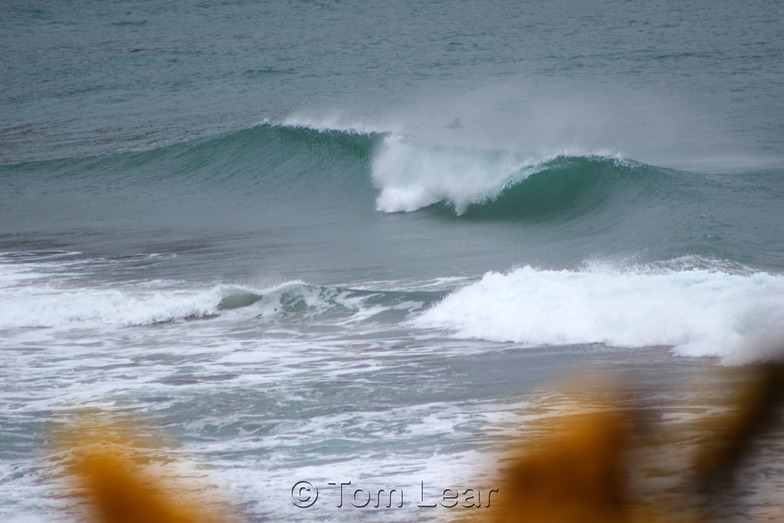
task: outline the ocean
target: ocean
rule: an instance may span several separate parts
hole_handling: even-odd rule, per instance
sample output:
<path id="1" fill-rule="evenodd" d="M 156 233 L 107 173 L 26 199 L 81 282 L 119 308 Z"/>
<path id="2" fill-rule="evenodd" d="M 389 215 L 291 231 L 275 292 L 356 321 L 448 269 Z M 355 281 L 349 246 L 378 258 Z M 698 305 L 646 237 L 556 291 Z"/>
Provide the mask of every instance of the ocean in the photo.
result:
<path id="1" fill-rule="evenodd" d="M 52 436 L 84 410 L 143 420 L 168 437 L 167 452 L 186 461 L 248 520 L 427 521 L 466 517 L 466 509 L 416 505 L 431 492 L 491 484 L 504 443 L 519 436 L 553 399 L 552 385 L 572 373 L 626 379 L 640 401 L 676 416 L 685 395 L 710 402 L 691 389 L 700 371 L 748 366 L 780 355 L 784 334 L 784 5 L 771 1 L 731 2 L 340 1 L 9 1 L 0 7 L 0 518 L 7 521 L 77 521 L 81 514 L 66 493 Z M 357 507 L 341 497 L 356 487 L 364 493 L 397 487 L 406 493 L 405 507 Z M 778 453 L 747 485 L 784 485 L 784 456 Z M 727 505 L 727 514 L 765 514 L 769 499 L 745 493 Z M 722 389 L 723 370 L 706 388 Z"/>

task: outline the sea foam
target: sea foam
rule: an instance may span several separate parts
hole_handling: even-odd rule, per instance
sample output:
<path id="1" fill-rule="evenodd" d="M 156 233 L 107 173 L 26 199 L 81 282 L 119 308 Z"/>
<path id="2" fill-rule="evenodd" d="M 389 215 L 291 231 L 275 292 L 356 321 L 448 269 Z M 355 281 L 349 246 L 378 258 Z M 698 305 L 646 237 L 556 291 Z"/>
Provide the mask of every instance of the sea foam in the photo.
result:
<path id="1" fill-rule="evenodd" d="M 448 329 L 457 337 L 540 345 L 586 344 L 596 343 L 625 347 L 669 346 L 683 356 L 719 356 L 726 363 L 742 363 L 767 358 L 777 342 L 784 341 L 784 277 L 765 273 L 737 274 L 713 270 L 697 269 L 677 271 L 639 268 L 627 269 L 591 268 L 584 270 L 544 270 L 527 266 L 504 273 L 489 272 L 480 280 L 456 291 L 412 321 L 418 327 Z"/>
<path id="2" fill-rule="evenodd" d="M 383 212 L 410 212 L 445 200 L 452 203 L 458 213 L 464 211 L 467 205 L 496 197 L 516 175 L 522 178 L 532 173 L 519 172 L 524 168 L 536 165 L 536 163 L 509 153 L 484 152 L 438 146 L 425 146 L 414 142 L 400 135 L 394 135 L 386 137 L 374 158 L 372 169 L 373 182 L 380 191 L 376 201 L 376 209 Z"/>
<path id="3" fill-rule="evenodd" d="M 34 290 L 13 293 L 6 291 L 0 304 L 0 328 L 37 327 L 50 327 L 74 324 L 93 323 L 123 325 L 143 325 L 217 314 L 221 296 L 220 289 L 190 290 L 115 289 L 103 288 L 65 290 L 56 288 L 39 287 Z"/>

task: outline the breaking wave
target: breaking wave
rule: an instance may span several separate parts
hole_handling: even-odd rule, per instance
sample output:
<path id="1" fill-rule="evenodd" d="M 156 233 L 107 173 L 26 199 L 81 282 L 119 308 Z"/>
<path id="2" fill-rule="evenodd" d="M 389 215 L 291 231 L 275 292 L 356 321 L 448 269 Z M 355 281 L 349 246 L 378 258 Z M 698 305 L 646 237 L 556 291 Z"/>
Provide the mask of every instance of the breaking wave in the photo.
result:
<path id="1" fill-rule="evenodd" d="M 593 344 L 629 347 L 670 346 L 680 354 L 688 356 L 716 356 L 728 363 L 741 363 L 762 359 L 784 342 L 784 276 L 761 272 L 728 270 L 715 264 L 700 263 L 701 267 L 636 266 L 624 269 L 596 266 L 579 270 L 548 270 L 525 266 L 505 273 L 489 272 L 480 280 L 456 291 L 412 321 L 417 327 L 446 329 L 456 337 L 538 345 Z"/>

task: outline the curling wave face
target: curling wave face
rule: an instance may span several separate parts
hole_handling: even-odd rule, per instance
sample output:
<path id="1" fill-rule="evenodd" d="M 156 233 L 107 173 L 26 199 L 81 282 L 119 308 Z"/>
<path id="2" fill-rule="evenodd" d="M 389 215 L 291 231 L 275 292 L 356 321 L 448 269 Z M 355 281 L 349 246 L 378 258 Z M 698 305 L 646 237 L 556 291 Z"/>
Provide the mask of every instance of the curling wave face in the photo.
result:
<path id="1" fill-rule="evenodd" d="M 377 210 L 385 212 L 409 212 L 442 202 L 452 207 L 459 216 L 484 205 L 493 205 L 501 211 L 510 206 L 509 199 L 518 200 L 511 203 L 527 210 L 539 198 L 550 196 L 548 204 L 557 205 L 552 193 L 564 193 L 565 198 L 574 197 L 586 184 L 578 175 L 592 179 L 587 183 L 596 182 L 597 164 L 608 171 L 629 169 L 633 164 L 621 162 L 620 157 L 602 153 L 583 155 L 564 152 L 537 157 L 506 151 L 485 151 L 423 144 L 397 134 L 385 138 L 373 158 L 373 180 L 380 192 L 376 201 Z M 520 185 L 534 175 L 556 179 L 544 182 L 554 187 L 541 187 L 541 183 Z M 532 190 L 539 194 L 529 194 Z M 497 205 L 499 199 L 505 200 Z M 572 184 L 577 187 L 565 187 Z"/>

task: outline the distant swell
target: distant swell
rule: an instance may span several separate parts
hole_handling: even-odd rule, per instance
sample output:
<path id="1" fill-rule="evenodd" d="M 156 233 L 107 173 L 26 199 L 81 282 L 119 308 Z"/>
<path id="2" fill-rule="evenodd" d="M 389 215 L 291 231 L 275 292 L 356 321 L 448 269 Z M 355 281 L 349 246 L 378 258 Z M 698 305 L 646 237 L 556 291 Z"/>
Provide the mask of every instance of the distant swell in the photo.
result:
<path id="1" fill-rule="evenodd" d="M 144 185 L 168 180 L 189 181 L 216 187 L 230 187 L 237 183 L 247 188 L 261 182 L 288 185 L 297 184 L 310 185 L 348 178 L 356 179 L 356 172 L 364 172 L 380 135 L 373 133 L 360 133 L 349 130 L 321 130 L 304 127 L 264 123 L 252 128 L 138 152 L 128 152 L 84 158 L 71 158 L 0 166 L 0 177 L 29 176 L 33 172 L 37 176 L 57 176 L 59 180 L 104 181 L 122 185 Z"/>

